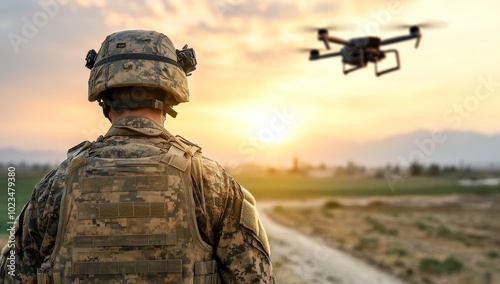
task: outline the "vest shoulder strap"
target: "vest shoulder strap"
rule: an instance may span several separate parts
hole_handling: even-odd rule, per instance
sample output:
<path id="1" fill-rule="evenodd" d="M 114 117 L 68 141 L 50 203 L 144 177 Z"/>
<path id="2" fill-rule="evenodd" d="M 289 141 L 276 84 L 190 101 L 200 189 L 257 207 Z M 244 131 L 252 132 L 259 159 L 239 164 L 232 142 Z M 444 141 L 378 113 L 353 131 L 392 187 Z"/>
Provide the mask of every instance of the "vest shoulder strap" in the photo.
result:
<path id="1" fill-rule="evenodd" d="M 84 141 L 74 146 L 67 151 L 67 157 L 76 156 L 82 152 L 83 151 L 90 147 L 93 143 L 88 141 Z"/>

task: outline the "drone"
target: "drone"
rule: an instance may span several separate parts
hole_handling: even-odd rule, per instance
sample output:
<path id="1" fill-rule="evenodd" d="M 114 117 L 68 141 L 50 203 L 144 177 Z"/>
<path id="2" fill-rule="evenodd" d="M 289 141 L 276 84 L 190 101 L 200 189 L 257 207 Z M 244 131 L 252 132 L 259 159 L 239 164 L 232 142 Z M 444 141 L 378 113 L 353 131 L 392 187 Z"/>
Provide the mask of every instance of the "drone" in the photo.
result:
<path id="1" fill-rule="evenodd" d="M 399 54 L 396 49 L 392 49 L 382 50 L 381 47 L 387 45 L 416 39 L 415 48 L 418 48 L 422 34 L 420 30 L 421 26 L 437 26 L 426 23 L 421 25 L 404 25 L 405 28 L 409 28 L 409 34 L 385 39 L 381 39 L 378 37 L 370 36 L 355 38 L 347 40 L 329 35 L 328 28 L 321 28 L 317 29 L 317 37 L 319 41 L 323 41 L 327 50 L 330 50 L 330 43 L 340 44 L 345 46 L 338 52 L 320 54 L 319 49 L 314 49 L 310 50 L 309 60 L 316 60 L 338 56 L 342 56 L 343 72 L 346 75 L 352 72 L 360 69 L 364 67 L 371 61 L 375 67 L 375 75 L 380 76 L 400 69 L 400 63 Z M 396 60 L 396 65 L 392 67 L 383 70 L 379 70 L 378 66 L 378 62 L 386 58 L 386 55 L 393 53 Z M 346 67 L 347 64 L 354 67 Z"/>

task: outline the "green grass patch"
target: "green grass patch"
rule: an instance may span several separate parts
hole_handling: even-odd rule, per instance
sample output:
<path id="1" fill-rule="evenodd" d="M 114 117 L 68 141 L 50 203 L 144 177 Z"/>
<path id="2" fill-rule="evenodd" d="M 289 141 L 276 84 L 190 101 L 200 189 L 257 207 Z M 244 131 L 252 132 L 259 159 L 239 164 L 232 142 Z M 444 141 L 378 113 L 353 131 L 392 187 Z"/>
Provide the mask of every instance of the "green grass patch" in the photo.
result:
<path id="1" fill-rule="evenodd" d="M 361 250 L 366 250 L 364 249 L 373 250 L 379 247 L 379 239 L 375 237 L 360 237 L 357 246 L 356 244 L 356 249 Z"/>
<path id="2" fill-rule="evenodd" d="M 41 173 L 25 172 L 16 170 L 15 183 L 14 187 L 10 187 L 15 190 L 15 216 L 19 215 L 21 211 L 24 206 L 29 200 L 31 196 L 33 189 L 35 185 L 46 173 Z M 0 191 L 3 196 L 0 197 L 0 232 L 6 232 L 6 230 L 9 226 L 6 224 L 9 216 L 8 211 L 9 207 L 7 201 L 11 196 L 7 195 L 8 182 L 7 169 L 5 169 L 0 179 L 0 185 L 4 190 Z"/>
<path id="3" fill-rule="evenodd" d="M 446 238 L 458 241 L 462 243 L 467 246 L 484 246 L 483 241 L 480 237 L 469 235 L 463 232 L 459 231 L 455 231 L 453 232 L 445 226 L 440 224 L 436 231 L 436 235 L 439 237 Z"/>
<path id="4" fill-rule="evenodd" d="M 424 258 L 420 260 L 419 265 L 420 270 L 424 272 L 435 274 L 447 274 L 456 273 L 462 270 L 463 266 L 464 266 L 462 262 L 453 256 L 448 256 L 445 260 L 441 261 L 437 259 L 433 258 Z"/>
<path id="5" fill-rule="evenodd" d="M 367 216 L 366 218 L 365 216 L 365 221 L 372 225 L 372 230 L 380 233 L 383 234 L 395 236 L 397 236 L 399 233 L 396 229 L 387 227 L 381 223 L 376 219 L 369 216 Z"/>
<path id="6" fill-rule="evenodd" d="M 415 227 L 418 227 L 416 228 L 422 231 L 429 232 L 433 231 L 431 226 L 427 224 L 422 221 L 417 221 L 413 224 L 415 224 Z"/>
<path id="7" fill-rule="evenodd" d="M 437 232 L 436 232 L 439 237 L 451 237 L 452 235 L 451 231 L 445 226 L 443 225 L 439 225 L 438 229 L 437 227 Z"/>
<path id="8" fill-rule="evenodd" d="M 386 249 L 385 254 L 388 255 L 394 255 L 402 257 L 408 255 L 408 251 L 406 249 L 398 247 L 390 247 Z"/>
<path id="9" fill-rule="evenodd" d="M 263 176 L 248 176 L 242 175 L 235 178 L 246 188 L 250 190 L 257 199 L 292 199 L 322 197 L 335 196 L 392 196 L 415 195 L 440 195 L 453 193 L 466 194 L 476 194 L 486 191 L 490 193 L 500 193 L 500 187 L 476 186 L 478 187 L 460 187 L 455 178 L 445 177 L 410 177 L 406 178 L 404 183 L 397 183 L 393 191 L 385 179 L 369 178 L 341 178 L 337 177 L 321 178 L 317 178 L 302 176 L 285 175 Z"/>
<path id="10" fill-rule="evenodd" d="M 494 259 L 499 257 L 499 253 L 496 251 L 488 251 L 486 254 L 488 257 Z"/>

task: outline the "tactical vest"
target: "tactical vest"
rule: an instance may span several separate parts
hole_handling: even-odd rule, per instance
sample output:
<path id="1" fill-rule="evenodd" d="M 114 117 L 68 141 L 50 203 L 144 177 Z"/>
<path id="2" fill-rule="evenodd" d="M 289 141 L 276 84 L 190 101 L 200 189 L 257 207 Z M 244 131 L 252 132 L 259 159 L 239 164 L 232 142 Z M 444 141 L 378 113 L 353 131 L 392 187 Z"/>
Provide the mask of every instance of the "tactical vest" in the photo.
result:
<path id="1" fill-rule="evenodd" d="M 212 259 L 212 248 L 201 239 L 197 225 L 194 207 L 193 188 L 190 171 L 191 159 L 182 145 L 172 144 L 167 153 L 142 158 L 112 159 L 98 158 L 80 154 L 73 158 L 68 170 L 65 190 L 62 197 L 58 233 L 54 250 L 50 258 L 45 260 L 38 274 L 38 283 L 216 283 L 220 281 L 217 271 L 216 261 Z M 126 146 L 136 152 L 150 152 L 151 145 L 136 144 Z"/>

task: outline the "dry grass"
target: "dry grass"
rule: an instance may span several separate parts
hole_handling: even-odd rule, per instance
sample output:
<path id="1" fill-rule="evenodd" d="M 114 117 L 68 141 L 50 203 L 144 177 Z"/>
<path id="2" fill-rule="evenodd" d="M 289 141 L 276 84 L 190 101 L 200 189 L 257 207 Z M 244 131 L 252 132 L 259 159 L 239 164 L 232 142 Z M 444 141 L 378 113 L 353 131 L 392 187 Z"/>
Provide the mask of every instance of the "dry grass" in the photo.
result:
<path id="1" fill-rule="evenodd" d="M 500 217 L 500 206 L 493 206 L 488 209 L 464 209 L 458 206 L 439 206 L 428 208 L 419 208 L 403 206 L 389 206 L 377 201 L 368 206 L 361 207 L 351 206 L 332 206 L 330 201 L 322 207 L 312 208 L 293 208 L 283 207 L 275 208 L 270 214 L 277 221 L 315 236 L 320 235 L 332 246 L 349 252 L 374 264 L 409 282 L 418 283 L 500 283 Z"/>

